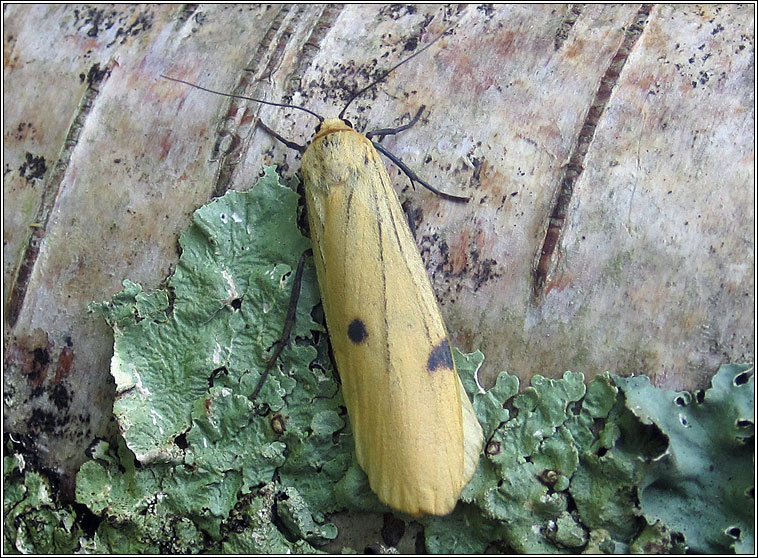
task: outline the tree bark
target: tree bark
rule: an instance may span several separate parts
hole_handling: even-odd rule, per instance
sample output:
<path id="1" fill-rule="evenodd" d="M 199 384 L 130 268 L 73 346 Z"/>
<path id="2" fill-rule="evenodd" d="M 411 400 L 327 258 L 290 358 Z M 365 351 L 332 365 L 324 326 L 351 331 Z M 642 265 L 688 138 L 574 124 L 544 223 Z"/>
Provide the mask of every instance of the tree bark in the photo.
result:
<path id="1" fill-rule="evenodd" d="M 422 104 L 428 108 L 419 124 L 382 144 L 440 190 L 472 196 L 468 204 L 456 204 L 415 188 L 389 163 L 390 174 L 416 225 L 418 242 L 454 343 L 465 351 L 481 349 L 486 356 L 483 384 L 505 369 L 526 381 L 535 374 L 558 378 L 565 370 L 649 375 L 655 384 L 670 389 L 703 388 L 722 363 L 754 360 L 754 18 L 752 6 L 538 5 L 493 6 L 377 5 L 177 5 L 53 6 L 7 5 L 4 12 L 4 369 L 5 432 L 25 439 L 70 484 L 92 438 L 112 434 L 113 383 L 108 371 L 113 339 L 108 327 L 85 310 L 89 301 L 110 299 L 125 277 L 154 289 L 169 275 L 177 259 L 177 239 L 195 209 L 229 189 L 248 190 L 265 164 L 276 164 L 284 175 L 297 171 L 300 157 L 254 127 L 257 118 L 297 143 L 306 144 L 316 123 L 309 114 L 211 95 L 159 77 L 162 73 L 219 90 L 303 106 L 334 117 L 352 93 L 447 30 L 451 32 L 353 103 L 345 116 L 361 131 L 406 123 Z"/>

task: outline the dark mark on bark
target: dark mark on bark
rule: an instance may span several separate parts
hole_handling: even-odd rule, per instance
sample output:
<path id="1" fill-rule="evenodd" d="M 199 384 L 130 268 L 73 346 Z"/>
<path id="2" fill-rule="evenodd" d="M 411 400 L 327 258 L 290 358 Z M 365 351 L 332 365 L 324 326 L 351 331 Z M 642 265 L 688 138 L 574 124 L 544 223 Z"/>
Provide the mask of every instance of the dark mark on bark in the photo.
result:
<path id="1" fill-rule="evenodd" d="M 17 266 L 10 289 L 6 314 L 6 322 L 10 328 L 14 326 L 22 309 L 30 279 L 39 254 L 41 242 L 45 235 L 45 230 L 60 189 L 67 167 L 87 118 L 93 107 L 94 101 L 99 93 L 97 87 L 108 78 L 115 61 L 111 60 L 106 68 L 101 69 L 99 64 L 94 64 L 87 74 L 88 86 L 83 95 L 65 139 L 58 160 L 44 183 L 37 212 L 33 219 L 34 226 L 29 233 L 26 246 Z"/>
<path id="2" fill-rule="evenodd" d="M 555 250 L 560 241 L 563 228 L 575 184 L 582 172 L 584 159 L 593 140 L 597 125 L 605 109 L 622 70 L 631 51 L 644 29 L 652 6 L 647 4 L 641 6 L 625 33 L 625 38 L 611 61 L 601 81 L 577 139 L 573 147 L 568 163 L 565 167 L 553 208 L 549 216 L 544 239 L 540 249 L 535 258 L 536 262 L 533 275 L 533 294 L 536 302 L 544 295 L 556 265 Z"/>
<path id="3" fill-rule="evenodd" d="M 231 94 L 263 99 L 267 97 L 263 88 L 282 63 L 286 55 L 287 45 L 297 36 L 296 31 L 304 18 L 311 18 L 312 11 L 301 5 L 278 5 L 279 11 L 266 31 L 255 53 L 246 65 L 246 69 L 240 77 Z M 230 99 L 226 114 L 216 129 L 216 139 L 210 160 L 218 164 L 212 197 L 220 197 L 230 188 L 236 167 L 241 159 L 243 150 L 252 136 L 252 130 L 256 125 L 260 104 L 238 99 Z M 271 99 L 283 103 L 291 103 L 295 92 L 302 91 L 301 77 L 318 51 L 320 42 L 333 25 L 343 7 L 336 5 L 325 6 L 311 26 L 313 30 L 304 42 L 295 67 L 290 69 L 281 99 Z M 278 165 L 281 171 L 287 171 L 287 165 Z"/>
<path id="4" fill-rule="evenodd" d="M 582 12 L 583 5 L 579 4 L 574 4 L 564 17 L 555 34 L 554 41 L 554 50 L 559 50 L 567 38 L 573 26 L 581 14 Z"/>

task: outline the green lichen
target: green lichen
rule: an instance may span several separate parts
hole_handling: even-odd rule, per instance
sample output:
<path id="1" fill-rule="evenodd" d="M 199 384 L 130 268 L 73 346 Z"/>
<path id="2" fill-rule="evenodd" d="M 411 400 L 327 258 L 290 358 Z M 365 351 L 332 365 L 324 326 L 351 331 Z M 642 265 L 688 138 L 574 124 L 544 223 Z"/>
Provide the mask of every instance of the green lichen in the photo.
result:
<path id="1" fill-rule="evenodd" d="M 721 368 L 712 381 L 712 387 L 708 390 L 694 394 L 661 390 L 651 386 L 648 377 L 614 378 L 626 397 L 626 405 L 643 424 L 655 426 L 668 441 L 667 447 L 649 463 L 639 484 L 640 509 L 649 524 L 662 523 L 672 530 L 682 533 L 688 550 L 699 553 L 754 552 L 754 467 L 752 460 L 754 449 L 754 379 L 751 366 L 728 365 Z"/>
<path id="2" fill-rule="evenodd" d="M 594 553 L 661 552 L 680 553 L 685 551 L 751 553 L 754 547 L 753 534 L 753 375 L 751 366 L 724 366 L 713 379 L 713 388 L 699 395 L 677 394 L 651 387 L 647 377 L 627 379 L 603 373 L 585 385 L 581 376 L 567 372 L 560 381 L 534 376 L 531 386 L 518 396 L 516 379 L 502 372 L 494 389 L 487 393 L 465 382 L 485 431 L 491 433 L 476 475 L 461 497 L 479 510 L 460 504 L 450 517 L 425 519 L 428 551 L 447 554 L 461 548 L 468 552 L 481 552 L 486 548 L 525 553 L 589 552 Z M 472 372 L 466 365 L 477 365 L 482 355 L 456 355 L 461 373 Z"/>
<path id="3" fill-rule="evenodd" d="M 140 462 L 171 461 L 185 456 L 175 439 L 191 431 L 200 412 L 195 404 L 208 395 L 208 386 L 228 387 L 235 396 L 249 396 L 267 359 L 269 350 L 280 334 L 289 296 L 289 276 L 309 243 L 296 228 L 297 194 L 281 184 L 271 167 L 251 193 L 231 192 L 195 212 L 190 228 L 180 238 L 182 255 L 166 289 L 146 296 L 138 285 L 125 281 L 126 290 L 115 297 L 112 303 L 92 306 L 92 310 L 100 310 L 114 329 L 114 354 L 111 365 L 117 392 L 114 411 L 127 444 Z M 264 399 L 274 407 L 282 404 L 276 400 L 293 389 L 296 379 L 275 373 L 267 384 Z M 306 369 L 316 354 L 315 347 L 294 345 L 284 358 L 284 366 Z M 319 328 L 306 310 L 299 314 L 294 335 L 310 339 Z M 317 300 L 315 281 L 306 282 L 303 309 Z M 167 314 L 170 297 L 173 301 L 171 312 Z"/>
<path id="4" fill-rule="evenodd" d="M 221 551 L 226 554 L 289 554 L 293 553 L 306 554 L 313 554 L 319 551 L 302 539 L 291 542 L 278 528 L 274 523 L 276 515 L 273 510 L 276 496 L 280 490 L 274 483 L 270 483 L 257 490 L 249 496 L 243 497 L 233 512 L 229 522 L 230 529 L 221 546 Z"/>
<path id="5" fill-rule="evenodd" d="M 337 528 L 331 523 L 323 525 L 316 519 L 310 506 L 294 487 L 287 487 L 281 492 L 277 509 L 277 514 L 283 525 L 290 535 L 300 540 L 304 540 L 316 544 L 323 544 L 337 537 Z"/>
<path id="6" fill-rule="evenodd" d="M 281 332 L 289 301 L 292 271 L 308 242 L 296 228 L 297 196 L 270 168 L 248 193 L 231 192 L 198 210 L 180 241 L 183 253 L 166 288 L 148 294 L 129 280 L 110 302 L 92 305 L 114 329 L 114 353 L 111 368 L 117 387 L 114 413 L 122 434 L 114 443 L 94 442 L 76 480 L 77 510 L 87 509 L 87 530 L 73 507 L 56 500 L 50 479 L 25 465 L 23 456 L 11 446 L 4 463 L 5 552 L 96 553 L 314 553 L 338 536 L 332 513 L 391 512 L 373 493 L 353 454 L 353 440 L 318 307 L 318 289 L 312 264 L 307 261 L 293 335 L 256 399 L 250 398 Z M 557 381 L 535 376 L 520 394 L 518 378 L 503 371 L 488 391 L 476 379 L 483 354 L 453 351 L 460 376 L 484 430 L 486 444 L 476 472 L 452 515 L 420 518 L 426 551 L 437 553 L 519 552 L 524 553 L 753 552 L 753 378 L 750 366 L 724 367 L 714 379 L 712 389 L 699 394 L 676 394 L 653 388 L 645 378 L 621 378 L 605 373 L 586 383 L 582 374 L 567 372 Z M 403 522 L 414 519 L 392 511 Z"/>
<path id="7" fill-rule="evenodd" d="M 313 268 L 308 265 L 293 337 L 255 402 L 250 399 L 283 325 L 289 300 L 292 269 L 308 244 L 295 225 L 297 194 L 279 183 L 273 169 L 268 169 L 254 189 L 247 193 L 232 192 L 195 212 L 191 228 L 181 236 L 182 255 L 165 291 L 144 295 L 136 284 L 125 282 L 126 289 L 109 303 L 94 306 L 114 328 L 112 371 L 118 388 L 114 410 L 125 441 L 113 456 L 85 463 L 77 479 L 77 499 L 105 519 L 97 535 L 100 551 L 181 551 L 193 548 L 214 549 L 229 541 L 229 530 L 240 501 L 261 511 L 263 503 L 247 498 L 277 477 L 284 478 L 294 470 L 309 481 L 297 488 L 314 499 L 300 506 L 289 524 L 302 526 L 293 536 L 322 542 L 337 533 L 322 518 L 328 507 L 321 486 L 344 473 L 349 458 L 339 443 L 334 447 L 345 455 L 343 468 L 330 459 L 333 449 L 323 440 L 342 428 L 341 399 L 330 369 L 310 370 L 319 360 L 319 345 L 314 337 L 324 329 L 310 317 L 318 299 Z M 256 548 L 296 548 L 280 537 L 265 535 Z M 110 532 L 110 524 L 134 530 L 127 547 Z M 251 524 L 246 529 L 270 534 L 270 529 Z M 279 483 L 276 494 L 284 498 L 287 486 Z M 195 531 L 190 530 L 178 519 L 189 520 Z M 116 502 L 104 507 L 102 500 Z"/>
<path id="8" fill-rule="evenodd" d="M 60 555 L 73 553 L 79 547 L 79 539 L 83 534 L 81 528 L 76 521 L 76 514 L 72 507 L 64 504 L 60 501 L 46 476 L 27 467 L 23 454 L 14 452 L 14 443 L 9 443 L 3 462 L 3 505 L 4 515 L 3 554 L 16 553 L 34 554 L 39 553 Z"/>

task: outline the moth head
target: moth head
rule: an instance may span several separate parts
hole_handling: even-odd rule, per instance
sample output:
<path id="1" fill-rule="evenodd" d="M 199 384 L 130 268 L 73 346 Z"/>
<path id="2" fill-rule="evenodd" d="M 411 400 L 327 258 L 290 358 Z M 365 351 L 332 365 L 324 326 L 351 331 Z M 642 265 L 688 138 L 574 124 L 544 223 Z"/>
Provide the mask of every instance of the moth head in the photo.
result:
<path id="1" fill-rule="evenodd" d="M 347 120 L 339 118 L 327 118 L 316 127 L 314 139 L 329 134 L 342 131 L 352 131 L 353 129 L 352 124 Z"/>

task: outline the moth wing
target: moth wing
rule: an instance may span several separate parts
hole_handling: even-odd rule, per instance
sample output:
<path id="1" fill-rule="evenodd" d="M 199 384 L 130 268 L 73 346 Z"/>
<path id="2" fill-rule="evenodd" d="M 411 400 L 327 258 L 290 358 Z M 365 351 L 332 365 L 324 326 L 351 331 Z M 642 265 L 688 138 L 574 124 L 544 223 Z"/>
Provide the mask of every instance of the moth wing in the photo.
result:
<path id="1" fill-rule="evenodd" d="M 329 331 L 354 434 L 357 459 L 369 478 L 372 490 L 387 504 L 412 515 L 449 513 L 454 508 L 461 491 L 474 472 L 482 444 L 481 429 L 457 375 L 439 308 L 420 256 L 385 169 L 374 148 L 360 135 L 361 144 L 341 145 L 350 141 L 348 134 L 339 134 L 339 141 L 332 142 L 344 169 L 344 179 L 331 175 L 331 181 L 311 228 L 317 254 L 316 262 Z M 328 162 L 328 152 L 321 157 Z"/>

